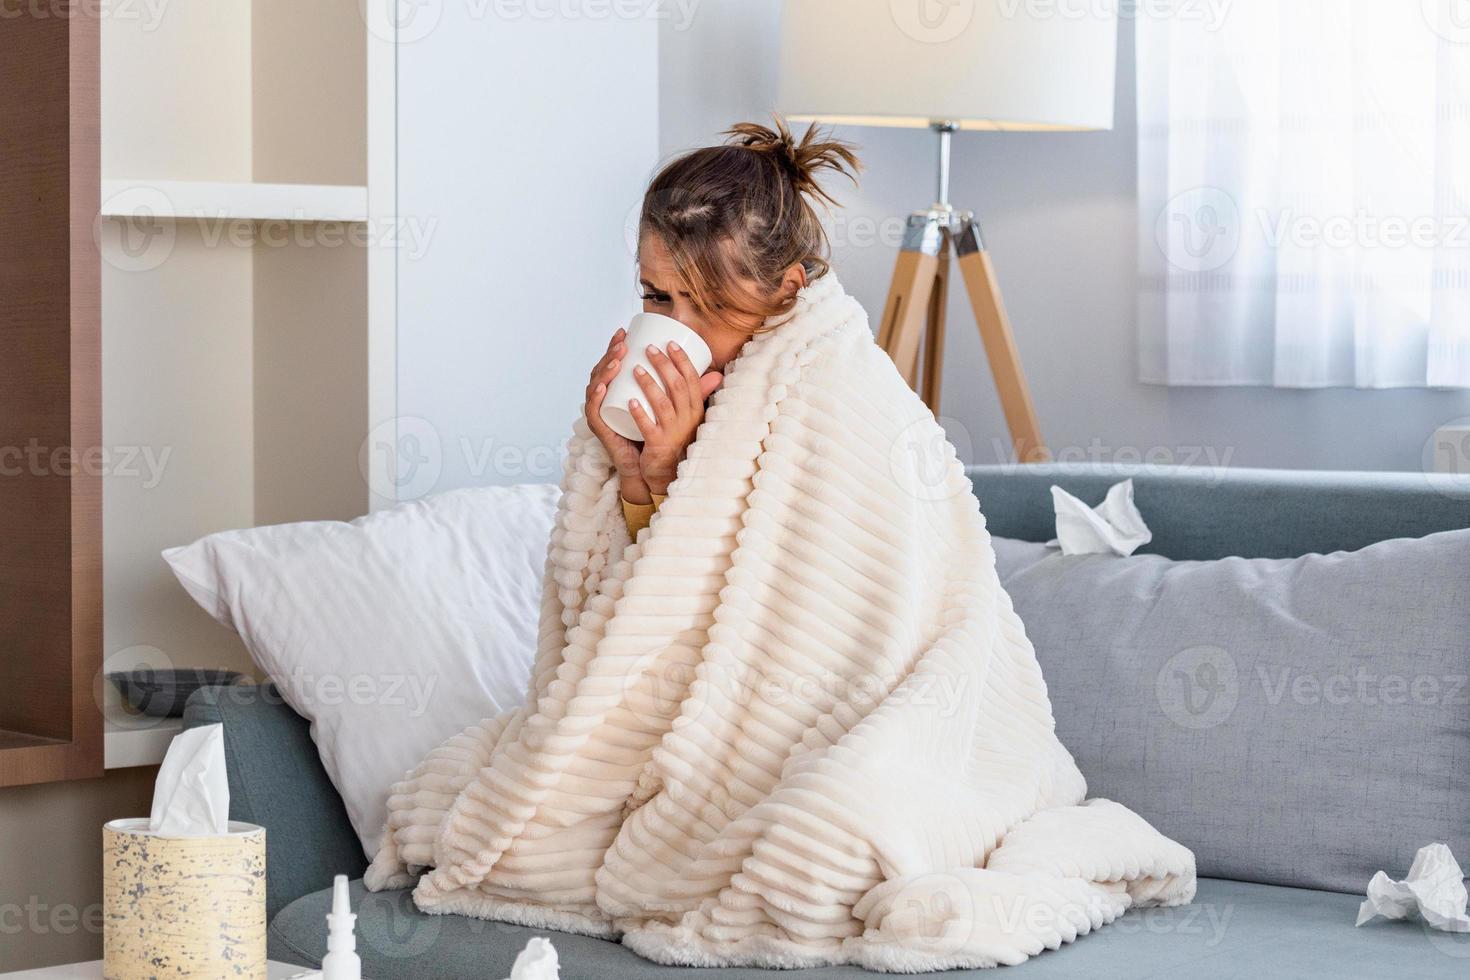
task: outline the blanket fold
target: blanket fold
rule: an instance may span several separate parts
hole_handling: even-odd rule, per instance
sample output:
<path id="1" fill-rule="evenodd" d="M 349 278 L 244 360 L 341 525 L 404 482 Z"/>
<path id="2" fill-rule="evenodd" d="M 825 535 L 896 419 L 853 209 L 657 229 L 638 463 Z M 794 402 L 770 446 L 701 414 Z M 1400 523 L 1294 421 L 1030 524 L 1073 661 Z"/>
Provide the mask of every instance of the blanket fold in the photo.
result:
<path id="1" fill-rule="evenodd" d="M 418 907 L 617 939 L 656 962 L 709 966 L 801 967 L 847 963 L 896 972 L 1012 964 L 1100 927 L 1134 905 L 1187 903 L 1195 892 L 1193 855 L 1117 803 L 1085 799 L 1085 781 L 1056 736 L 1044 681 L 1025 631 L 996 575 L 990 539 L 968 479 L 942 429 L 875 343 L 864 312 L 830 273 L 801 291 L 793 314 L 751 339 L 733 362 L 653 523 L 630 542 L 609 457 L 581 419 L 574 427 L 546 569 L 539 638 L 526 705 L 448 739 L 391 791 L 387 828 L 366 880 L 372 890 L 413 885 Z"/>

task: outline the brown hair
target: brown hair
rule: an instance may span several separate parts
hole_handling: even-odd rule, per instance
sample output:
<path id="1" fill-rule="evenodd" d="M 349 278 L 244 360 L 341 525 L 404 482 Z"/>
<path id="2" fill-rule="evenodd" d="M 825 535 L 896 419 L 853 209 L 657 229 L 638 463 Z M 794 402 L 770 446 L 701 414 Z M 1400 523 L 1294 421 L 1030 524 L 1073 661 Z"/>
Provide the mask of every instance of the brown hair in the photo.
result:
<path id="1" fill-rule="evenodd" d="M 829 272 L 829 244 L 814 205 L 837 203 L 816 179 L 824 169 L 855 179 L 861 167 L 852 145 L 833 139 L 813 124 L 798 142 L 780 117 L 773 117 L 773 128 L 746 122 L 730 128 L 725 144 L 688 151 L 664 167 L 650 185 L 644 197 L 638 235 L 655 234 L 671 254 L 676 269 L 699 309 L 727 323 L 731 312 L 767 318 L 789 312 L 796 299 L 775 294 L 787 270 L 799 262 L 811 281 Z"/>

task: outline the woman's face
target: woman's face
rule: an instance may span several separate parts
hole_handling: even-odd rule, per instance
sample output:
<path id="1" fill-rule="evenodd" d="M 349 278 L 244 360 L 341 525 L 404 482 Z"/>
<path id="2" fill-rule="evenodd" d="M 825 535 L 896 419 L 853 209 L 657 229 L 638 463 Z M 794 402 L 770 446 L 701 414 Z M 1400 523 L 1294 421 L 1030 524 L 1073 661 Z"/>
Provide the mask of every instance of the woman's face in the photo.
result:
<path id="1" fill-rule="evenodd" d="M 711 370 L 723 371 L 726 365 L 737 356 L 741 348 L 763 321 L 756 315 L 735 315 L 730 325 L 708 316 L 698 308 L 676 272 L 672 258 L 667 248 L 657 236 L 645 235 L 640 243 L 639 255 L 640 277 L 644 311 L 670 316 L 694 330 L 708 344 L 713 356 Z M 805 284 L 804 273 L 796 266 L 801 281 L 800 286 Z"/>

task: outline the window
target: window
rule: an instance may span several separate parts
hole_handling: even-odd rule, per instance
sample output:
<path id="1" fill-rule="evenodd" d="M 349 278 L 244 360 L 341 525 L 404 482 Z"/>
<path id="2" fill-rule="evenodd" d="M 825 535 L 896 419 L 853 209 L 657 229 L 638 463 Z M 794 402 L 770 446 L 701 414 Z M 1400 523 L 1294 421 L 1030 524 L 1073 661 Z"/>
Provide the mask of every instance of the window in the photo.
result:
<path id="1" fill-rule="evenodd" d="M 1139 129 L 1140 379 L 1158 384 L 1393 387 L 1470 387 L 1470 55 L 1470 0 L 1236 0 L 1203 17 L 1203 5 L 1176 5 L 1169 16 L 1139 16 L 1137 29 Z"/>

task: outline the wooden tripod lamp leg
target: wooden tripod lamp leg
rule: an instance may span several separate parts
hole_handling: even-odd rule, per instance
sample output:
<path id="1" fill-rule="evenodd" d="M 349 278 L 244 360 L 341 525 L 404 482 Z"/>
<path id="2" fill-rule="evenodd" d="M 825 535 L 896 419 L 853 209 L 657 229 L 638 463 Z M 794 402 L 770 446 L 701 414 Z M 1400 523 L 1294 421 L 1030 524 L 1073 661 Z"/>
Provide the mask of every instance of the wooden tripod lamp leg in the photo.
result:
<path id="1" fill-rule="evenodd" d="M 924 341 L 922 382 L 920 390 L 922 399 L 937 417 L 939 411 L 944 351 L 950 264 L 950 250 L 946 239 L 945 245 L 938 258 L 930 299 L 927 320 L 927 329 Z"/>
<path id="2" fill-rule="evenodd" d="M 914 388 L 918 375 L 918 357 L 920 342 L 925 334 L 941 247 L 945 245 L 944 236 L 937 219 L 918 214 L 910 217 L 903 248 L 899 253 L 878 336 L 878 344 L 889 354 L 906 383 Z"/>
<path id="3" fill-rule="evenodd" d="M 998 394 L 1018 460 L 1023 463 L 1042 462 L 1049 456 L 1041 434 L 1028 384 L 991 262 L 981 240 L 977 222 L 971 219 L 957 230 L 956 249 L 960 269 L 994 376 Z"/>

